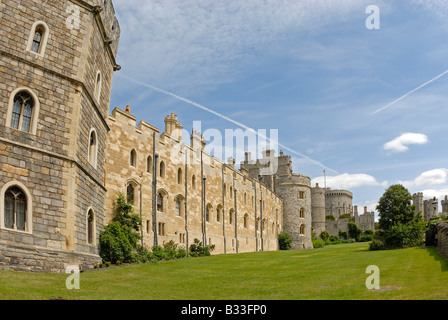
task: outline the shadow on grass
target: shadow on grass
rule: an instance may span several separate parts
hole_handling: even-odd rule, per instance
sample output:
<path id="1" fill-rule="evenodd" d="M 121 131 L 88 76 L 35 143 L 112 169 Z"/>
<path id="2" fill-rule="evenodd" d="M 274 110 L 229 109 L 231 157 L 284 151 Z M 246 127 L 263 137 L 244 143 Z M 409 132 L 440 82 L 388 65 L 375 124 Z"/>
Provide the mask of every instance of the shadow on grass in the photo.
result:
<path id="1" fill-rule="evenodd" d="M 448 262 L 442 255 L 438 253 L 435 247 L 423 247 L 423 249 L 427 251 L 429 255 L 433 257 L 435 261 L 440 262 L 441 267 L 441 271 L 448 271 Z"/>

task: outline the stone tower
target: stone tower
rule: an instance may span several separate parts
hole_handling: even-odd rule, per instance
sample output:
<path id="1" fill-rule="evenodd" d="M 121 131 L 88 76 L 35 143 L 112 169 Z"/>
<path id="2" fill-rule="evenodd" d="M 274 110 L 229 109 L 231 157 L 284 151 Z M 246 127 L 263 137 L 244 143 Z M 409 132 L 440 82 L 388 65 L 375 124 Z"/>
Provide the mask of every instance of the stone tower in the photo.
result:
<path id="1" fill-rule="evenodd" d="M 448 213 L 448 196 L 446 195 L 445 194 L 444 200 L 441 200 L 442 212 L 442 214 L 447 215 Z"/>
<path id="2" fill-rule="evenodd" d="M 415 206 L 415 212 L 416 214 L 420 212 L 423 218 L 424 212 L 424 207 L 423 194 L 424 193 L 421 192 L 413 194 L 413 203 Z"/>
<path id="3" fill-rule="evenodd" d="M 240 164 L 241 168 L 247 172 L 251 178 L 257 178 L 265 185 L 270 188 L 283 199 L 283 230 L 293 238 L 292 249 L 313 249 L 311 237 L 312 227 L 311 198 L 311 179 L 307 176 L 293 173 L 291 156 L 284 155 L 282 151 L 279 156 L 274 156 L 274 150 L 265 150 L 263 153 L 263 159 L 252 161 L 249 154 L 246 155 L 246 160 Z M 269 174 L 260 174 L 263 172 L 269 172 L 269 170 L 261 170 L 268 167 L 277 169 Z"/>
<path id="4" fill-rule="evenodd" d="M 19 2 L 11 0 L 3 0 L 0 4 L 0 34 L 2 41 L 0 45 L 0 202 L 0 267 L 28 271 L 63 272 L 68 265 L 75 265 L 81 268 L 101 262 L 98 252 L 99 234 L 105 222 L 105 202 L 104 169 L 106 140 L 109 129 L 107 122 L 113 73 L 121 68 L 116 64 L 116 56 L 120 34 L 120 29 L 111 0 L 23 0 Z"/>
<path id="5" fill-rule="evenodd" d="M 311 189 L 311 194 L 312 204 L 311 208 L 312 218 L 312 225 L 313 231 L 317 238 L 326 228 L 325 202 L 325 188 L 320 188 L 317 183 L 316 186 Z"/>

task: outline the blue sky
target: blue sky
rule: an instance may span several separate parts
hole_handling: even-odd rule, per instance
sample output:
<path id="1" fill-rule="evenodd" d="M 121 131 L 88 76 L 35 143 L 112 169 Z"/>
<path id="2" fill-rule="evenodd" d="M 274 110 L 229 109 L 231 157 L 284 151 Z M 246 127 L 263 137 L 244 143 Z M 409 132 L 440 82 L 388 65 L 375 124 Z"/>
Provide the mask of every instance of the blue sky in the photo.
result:
<path id="1" fill-rule="evenodd" d="M 217 129 L 222 132 L 240 127 L 217 113 L 254 129 L 277 129 L 280 143 L 285 154 L 292 155 L 294 172 L 305 174 L 323 186 L 323 169 L 327 168 L 327 187 L 348 189 L 354 193 L 354 204 L 372 210 L 387 187 L 396 183 L 403 183 L 411 193 L 424 192 L 425 197 L 448 195 L 448 143 L 446 138 L 448 113 L 448 74 L 443 74 L 448 68 L 448 5 L 442 0 L 426 1 L 300 0 L 158 0 L 115 0 L 114 4 L 122 32 L 118 57 L 122 70 L 116 73 L 112 93 L 111 108 L 130 105 L 138 120 L 144 120 L 164 130 L 164 117 L 174 111 L 186 130 L 191 131 L 194 121 L 201 121 L 201 129 Z M 366 7 L 376 4 L 380 15 L 380 29 L 366 29 Z M 211 113 L 197 106 L 203 106 L 215 112 Z"/>

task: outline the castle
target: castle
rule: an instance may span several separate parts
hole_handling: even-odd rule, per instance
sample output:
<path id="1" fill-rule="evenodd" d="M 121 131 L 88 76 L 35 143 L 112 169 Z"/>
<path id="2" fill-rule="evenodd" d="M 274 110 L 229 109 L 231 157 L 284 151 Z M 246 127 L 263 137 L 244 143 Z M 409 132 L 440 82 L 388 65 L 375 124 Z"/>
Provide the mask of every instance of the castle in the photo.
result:
<path id="1" fill-rule="evenodd" d="M 434 197 L 426 200 L 424 200 L 424 196 L 422 192 L 418 192 L 413 194 L 413 203 L 415 206 L 415 214 L 420 213 L 425 221 L 429 222 L 433 218 L 439 217 L 442 214 L 448 214 L 448 195 L 441 201 L 442 210 L 443 211 L 439 212 L 439 202 L 438 198 Z"/>
<path id="2" fill-rule="evenodd" d="M 200 132 L 192 130 L 189 145 L 181 140 L 182 125 L 175 114 L 166 116 L 164 132 L 144 121 L 137 122 L 129 107 L 124 110 L 115 107 L 109 115 L 110 98 L 113 74 L 121 68 L 116 61 L 120 30 L 112 2 L 108 0 L 58 0 L 50 1 L 22 0 L 19 4 L 12 0 L 0 2 L 0 30 L 2 41 L 0 48 L 0 269 L 46 272 L 64 272 L 67 266 L 76 265 L 85 270 L 100 262 L 99 251 L 99 235 L 113 215 L 113 203 L 118 193 L 125 194 L 143 220 L 142 236 L 144 245 L 150 246 L 172 240 L 187 246 L 196 238 L 207 244 L 215 244 L 215 253 L 231 253 L 278 250 L 278 233 L 287 232 L 293 239 L 293 249 L 312 249 L 312 232 L 318 235 L 327 228 L 332 234 L 346 227 L 348 220 L 358 222 L 365 229 L 374 229 L 373 212 L 358 216 L 357 207 L 352 207 L 352 194 L 348 191 L 311 187 L 311 180 L 307 175 L 293 173 L 291 156 L 265 149 L 262 159 L 253 160 L 248 152 L 238 171 L 232 158 L 225 163 L 206 152 L 204 139 Z M 272 162 L 276 162 L 276 171 L 265 172 Z M 337 220 L 327 222 L 326 215 L 333 215 Z M 338 219 L 348 213 L 350 219 Z"/>

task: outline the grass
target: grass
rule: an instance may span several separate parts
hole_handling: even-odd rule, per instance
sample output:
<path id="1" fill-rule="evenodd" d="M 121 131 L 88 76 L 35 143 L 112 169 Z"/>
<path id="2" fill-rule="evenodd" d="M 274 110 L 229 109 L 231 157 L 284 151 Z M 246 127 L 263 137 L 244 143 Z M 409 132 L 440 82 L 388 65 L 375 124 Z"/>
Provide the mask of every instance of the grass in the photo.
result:
<path id="1" fill-rule="evenodd" d="M 219 255 L 203 258 L 193 258 L 150 264 L 134 265 L 115 268 L 94 270 L 85 272 L 80 275 L 80 290 L 66 290 L 65 283 L 68 275 L 48 274 L 35 274 L 7 271 L 0 271 L 0 297 L 4 300 L 45 300 L 61 297 L 65 299 L 94 300 L 320 300 L 338 300 L 353 299 L 357 300 L 424 299 L 437 300 L 448 299 L 448 263 L 432 248 L 414 248 L 385 251 L 369 251 L 367 242 L 329 246 L 315 250 L 248 253 L 236 255 Z M 380 272 L 380 285 L 383 290 L 374 291 L 366 289 L 365 282 L 368 276 L 365 272 L 368 265 L 378 265 Z"/>

